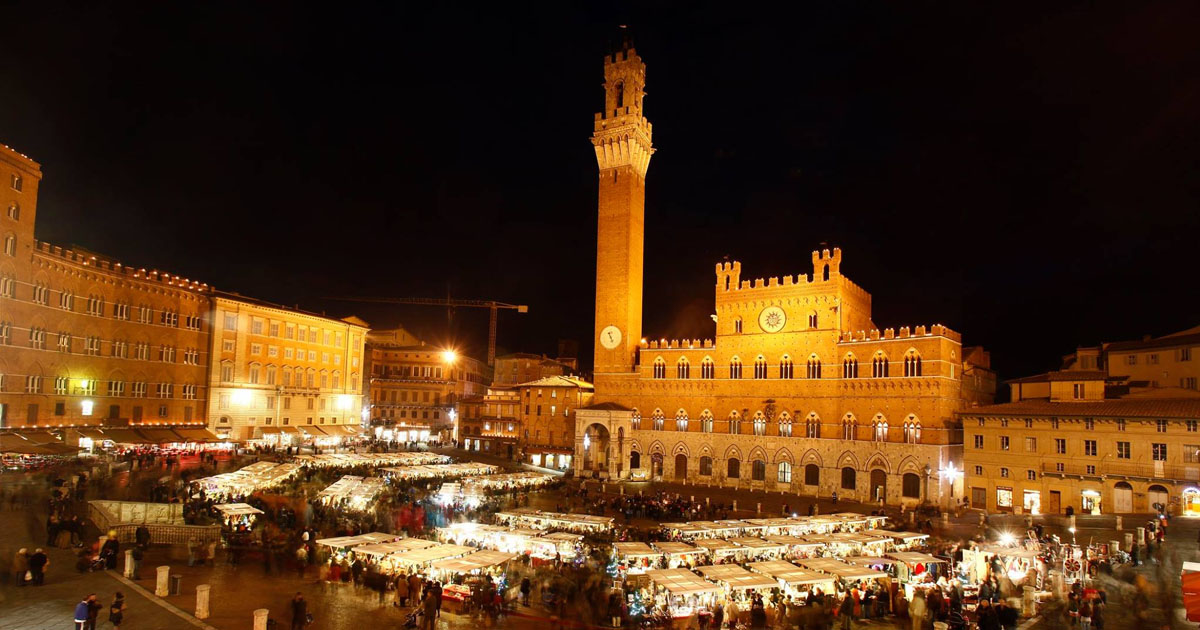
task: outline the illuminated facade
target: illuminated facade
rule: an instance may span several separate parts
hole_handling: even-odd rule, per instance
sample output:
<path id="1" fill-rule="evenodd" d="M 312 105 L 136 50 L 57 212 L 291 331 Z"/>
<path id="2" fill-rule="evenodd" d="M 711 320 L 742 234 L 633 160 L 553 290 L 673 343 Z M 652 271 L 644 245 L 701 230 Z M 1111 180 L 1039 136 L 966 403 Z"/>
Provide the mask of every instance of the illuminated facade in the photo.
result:
<path id="1" fill-rule="evenodd" d="M 572 469 L 575 452 L 575 428 L 577 421 L 577 411 L 593 402 L 594 385 L 575 377 L 551 376 L 517 386 L 519 397 L 518 413 L 520 418 L 518 443 L 520 461 L 542 467 L 560 470 Z"/>
<path id="2" fill-rule="evenodd" d="M 429 346 L 402 329 L 371 331 L 367 338 L 369 416 L 373 424 L 393 425 L 418 423 L 429 426 L 434 434 L 446 433 L 448 439 L 452 429 L 454 412 L 459 399 L 482 395 L 486 390 L 488 378 L 486 365 L 482 362 L 454 351 Z"/>
<path id="3" fill-rule="evenodd" d="M 520 408 L 521 397 L 520 390 L 516 387 L 494 385 L 488 388 L 486 394 L 466 397 L 459 401 L 455 437 L 461 448 L 511 460 L 518 459 L 519 448 L 518 443 L 521 423 Z"/>
<path id="4" fill-rule="evenodd" d="M 496 357 L 495 362 L 493 384 L 504 385 L 514 385 L 539 379 L 543 377 L 569 375 L 574 370 L 573 366 L 556 359 L 552 359 L 544 355 L 525 353 L 513 353 Z"/>
<path id="5" fill-rule="evenodd" d="M 206 285 L 159 271 L 133 268 L 91 252 L 60 247 L 35 240 L 34 235 L 40 168 L 33 160 L 0 145 L 0 292 L 0 426 L 154 423 L 198 423 L 206 420 L 207 374 L 210 332 L 207 318 L 210 290 Z"/>
<path id="6" fill-rule="evenodd" d="M 579 410 L 574 428 L 574 469 L 578 475 L 614 478 L 658 478 L 823 496 L 836 492 L 843 498 L 891 503 L 945 502 L 961 493 L 962 434 L 953 413 L 965 407 L 993 402 L 995 383 L 986 351 L 962 346 L 959 334 L 941 325 L 879 329 L 871 319 L 871 296 L 841 273 L 841 250 L 812 252 L 810 274 L 743 281 L 741 263 L 728 261 L 715 266 L 715 339 L 647 340 L 641 339 L 645 176 L 652 153 L 651 126 L 642 113 L 646 66 L 629 45 L 604 60 L 606 110 L 595 117 L 593 141 L 599 168 L 599 194 L 595 340 L 595 404 Z"/>
<path id="7" fill-rule="evenodd" d="M 285 435 L 317 438 L 340 437 L 357 434 L 361 427 L 363 355 L 367 325 L 356 318 L 337 320 L 231 295 L 213 295 L 212 369 L 210 376 L 209 418 L 211 431 L 238 441 Z"/>

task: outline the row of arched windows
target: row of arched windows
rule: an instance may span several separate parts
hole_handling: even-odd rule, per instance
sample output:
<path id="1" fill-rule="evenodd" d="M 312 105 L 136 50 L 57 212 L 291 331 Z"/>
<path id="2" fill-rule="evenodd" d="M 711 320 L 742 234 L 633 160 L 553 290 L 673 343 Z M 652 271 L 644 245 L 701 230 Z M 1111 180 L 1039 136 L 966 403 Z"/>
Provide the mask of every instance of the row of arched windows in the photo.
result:
<path id="1" fill-rule="evenodd" d="M 921 443 L 921 423 L 914 414 L 910 414 L 903 424 L 903 442 L 908 443 Z M 877 414 L 871 422 L 871 440 L 882 442 L 889 440 L 889 424 L 882 414 Z M 822 424 L 819 416 L 814 411 L 805 417 L 803 438 L 822 438 Z M 841 440 L 859 440 L 858 422 L 852 414 L 846 414 L 842 421 Z M 793 416 L 784 410 L 774 422 L 778 429 L 777 435 L 784 437 L 794 437 Z M 752 434 L 756 436 L 768 436 L 768 419 L 762 411 L 757 411 L 751 419 L 750 426 Z M 739 412 L 732 410 L 727 418 L 728 434 L 742 434 L 742 418 Z M 701 412 L 699 425 L 701 433 L 713 433 L 715 422 L 713 414 L 707 409 Z M 679 408 L 675 415 L 675 431 L 686 432 L 690 430 L 690 418 L 685 410 Z M 665 430 L 665 413 L 660 409 L 655 409 L 651 416 L 651 429 L 657 431 Z M 643 428 L 640 411 L 634 410 L 631 421 L 632 429 L 639 430 Z"/>
<path id="2" fill-rule="evenodd" d="M 922 359 L 915 350 L 909 350 L 903 358 L 904 377 L 915 377 L 922 376 Z M 890 361 L 883 352 L 879 350 L 872 359 L 871 378 L 888 378 Z M 822 363 L 818 355 L 813 354 L 808 357 L 806 364 L 805 379 L 823 379 Z M 842 379 L 859 378 L 858 361 L 854 355 L 847 355 L 842 362 Z M 794 379 L 794 362 L 790 356 L 785 355 L 779 360 L 778 373 L 780 379 Z M 753 366 L 753 379 L 769 379 L 769 364 L 762 354 L 755 359 Z M 691 379 L 690 361 L 685 357 L 680 357 L 676 363 L 675 379 Z M 654 379 L 667 379 L 667 367 L 665 359 L 657 356 L 652 365 L 652 375 Z M 711 357 L 705 357 L 701 364 L 700 379 L 715 379 L 715 365 Z M 729 379 L 742 379 L 742 360 L 735 356 L 730 360 L 729 371 Z"/>
<path id="3" fill-rule="evenodd" d="M 921 480 L 918 474 L 911 472 L 901 474 L 901 495 L 906 498 L 921 498 Z M 858 490 L 857 477 L 859 471 L 849 465 L 839 469 L 838 488 L 853 491 Z M 810 486 L 819 486 L 821 482 L 821 467 L 816 463 L 807 463 L 803 469 L 803 484 Z M 775 482 L 780 483 L 792 483 L 794 465 L 786 460 L 775 463 Z M 750 477 L 752 481 L 765 481 L 768 464 L 764 459 L 755 459 L 750 461 Z M 742 461 L 736 457 L 726 459 L 725 474 L 726 479 L 742 479 Z M 676 455 L 674 461 L 676 478 L 687 478 L 688 456 L 681 453 Z M 713 458 L 707 455 L 699 457 L 698 474 L 704 477 L 713 477 Z M 641 453 L 633 450 L 630 454 L 630 468 L 641 469 Z M 876 469 L 871 474 L 871 486 L 876 485 L 875 476 L 883 471 Z"/>

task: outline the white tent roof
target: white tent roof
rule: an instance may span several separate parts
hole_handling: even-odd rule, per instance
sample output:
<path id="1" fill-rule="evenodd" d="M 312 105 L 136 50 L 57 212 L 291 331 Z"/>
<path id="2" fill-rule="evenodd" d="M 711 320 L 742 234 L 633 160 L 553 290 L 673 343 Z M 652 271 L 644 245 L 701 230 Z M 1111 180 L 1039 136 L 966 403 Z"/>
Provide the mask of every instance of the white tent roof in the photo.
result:
<path id="1" fill-rule="evenodd" d="M 748 564 L 750 569 L 784 582 L 791 585 L 807 584 L 832 583 L 836 578 L 830 575 L 816 572 L 799 567 L 792 563 L 780 560 L 756 562 Z"/>
<path id="2" fill-rule="evenodd" d="M 468 573 L 472 571 L 502 564 L 514 558 L 516 555 L 493 550 L 481 550 L 459 558 L 442 560 L 434 562 L 430 565 L 430 569 L 444 571 L 452 573 Z"/>
<path id="3" fill-rule="evenodd" d="M 707 593 L 715 593 L 720 591 L 720 587 L 714 583 L 706 581 L 693 573 L 684 569 L 647 570 L 646 575 L 653 584 L 662 588 L 674 595 L 683 595 Z"/>
<path id="4" fill-rule="evenodd" d="M 776 580 L 761 574 L 751 572 L 735 564 L 700 566 L 697 570 L 710 580 L 714 580 L 722 583 L 732 590 L 746 590 L 778 588 Z"/>

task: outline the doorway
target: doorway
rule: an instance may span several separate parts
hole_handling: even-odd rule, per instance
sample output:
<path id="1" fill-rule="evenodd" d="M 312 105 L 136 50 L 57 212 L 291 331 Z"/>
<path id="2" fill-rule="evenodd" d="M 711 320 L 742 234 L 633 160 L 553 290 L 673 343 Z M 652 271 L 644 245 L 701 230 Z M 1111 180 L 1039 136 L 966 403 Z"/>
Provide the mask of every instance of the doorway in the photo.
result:
<path id="1" fill-rule="evenodd" d="M 1155 484 L 1149 487 L 1148 490 L 1149 507 L 1155 511 L 1162 510 L 1166 511 L 1169 501 L 1169 495 L 1167 490 L 1164 486 Z"/>
<path id="2" fill-rule="evenodd" d="M 971 490 L 971 506 L 975 508 L 986 509 L 986 488 L 972 487 Z"/>
<path id="3" fill-rule="evenodd" d="M 870 476 L 871 496 L 872 501 L 886 500 L 886 487 L 887 475 L 885 471 L 880 469 L 871 470 Z"/>
<path id="4" fill-rule="evenodd" d="M 1050 491 L 1048 494 L 1048 498 L 1045 507 L 1045 514 L 1059 514 L 1061 511 L 1061 491 Z"/>
<path id="5" fill-rule="evenodd" d="M 1024 490 L 1022 506 L 1025 513 L 1032 515 L 1037 515 L 1041 514 L 1041 502 L 1040 491 L 1032 490 Z"/>
<path id="6" fill-rule="evenodd" d="M 674 467 L 674 478 L 681 481 L 687 479 L 687 467 L 688 459 L 685 454 L 680 453 L 675 456 Z"/>
<path id="7" fill-rule="evenodd" d="M 1184 514 L 1193 516 L 1200 515 L 1200 489 L 1194 488 L 1186 488 L 1182 494 L 1182 510 Z"/>
<path id="8" fill-rule="evenodd" d="M 1127 482 L 1122 481 L 1117 483 L 1114 489 L 1113 497 L 1114 501 L 1113 510 L 1117 513 L 1133 513 L 1133 490 L 1131 485 Z"/>
<path id="9" fill-rule="evenodd" d="M 655 453 L 651 455 L 652 461 L 652 469 L 651 473 L 654 480 L 661 480 L 663 473 L 663 455 L 660 453 Z"/>
<path id="10" fill-rule="evenodd" d="M 1086 514 L 1099 515 L 1101 512 L 1101 496 L 1099 491 L 1089 489 L 1081 491 L 1081 504 L 1082 512 Z"/>

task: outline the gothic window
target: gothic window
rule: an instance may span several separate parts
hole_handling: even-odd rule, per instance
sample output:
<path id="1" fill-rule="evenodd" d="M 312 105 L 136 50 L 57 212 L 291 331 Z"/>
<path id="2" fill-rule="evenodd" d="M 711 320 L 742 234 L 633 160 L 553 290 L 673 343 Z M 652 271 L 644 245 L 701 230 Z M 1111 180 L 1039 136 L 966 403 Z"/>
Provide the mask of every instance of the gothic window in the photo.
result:
<path id="1" fill-rule="evenodd" d="M 730 374 L 729 378 L 734 379 L 738 379 L 742 378 L 742 364 L 739 358 L 735 356 L 731 359 L 730 366 Z"/>
<path id="2" fill-rule="evenodd" d="M 676 414 L 675 418 L 677 431 L 686 432 L 688 429 L 688 416 L 685 410 L 679 409 Z"/>
<path id="3" fill-rule="evenodd" d="M 909 351 L 904 358 L 904 375 L 907 377 L 917 377 L 922 375 L 921 357 L 914 351 Z"/>
<path id="4" fill-rule="evenodd" d="M 713 417 L 710 411 L 706 409 L 702 413 L 700 418 L 701 422 L 701 431 L 705 433 L 713 433 L 713 426 L 714 422 Z"/>
<path id="5" fill-rule="evenodd" d="M 635 409 L 634 409 L 631 415 L 631 428 L 635 430 L 640 430 L 641 418 L 640 413 Z"/>
<path id="6" fill-rule="evenodd" d="M 805 466 L 805 485 L 814 486 L 818 486 L 820 482 L 820 467 L 816 464 L 810 463 Z"/>
<path id="7" fill-rule="evenodd" d="M 729 434 L 740 434 L 740 416 L 737 411 L 731 411 L 728 419 L 729 425 Z"/>
<path id="8" fill-rule="evenodd" d="M 848 414 L 843 420 L 843 440 L 856 440 L 856 423 L 854 417 Z"/>
<path id="9" fill-rule="evenodd" d="M 888 377 L 889 365 L 887 357 L 881 352 L 877 352 L 872 361 L 872 378 L 884 378 Z"/>
<path id="10" fill-rule="evenodd" d="M 905 473 L 902 477 L 902 496 L 906 498 L 920 498 L 920 477 L 914 473 Z"/>
<path id="11" fill-rule="evenodd" d="M 919 421 L 915 416 L 910 415 L 904 425 L 904 442 L 913 444 L 920 443 L 921 431 L 921 426 Z"/>
<path id="12" fill-rule="evenodd" d="M 818 317 L 817 312 L 813 311 L 808 314 L 808 326 L 810 329 L 814 329 L 818 328 Z"/>
<path id="13" fill-rule="evenodd" d="M 741 334 L 743 329 L 742 324 L 743 324 L 742 319 L 739 317 L 734 319 L 735 334 Z"/>
<path id="14" fill-rule="evenodd" d="M 875 441 L 882 442 L 887 441 L 888 431 L 888 425 L 885 419 L 881 416 L 877 416 L 873 424 Z"/>
<path id="15" fill-rule="evenodd" d="M 657 357 L 653 363 L 653 379 L 665 379 L 666 371 L 665 362 L 661 357 Z"/>
<path id="16" fill-rule="evenodd" d="M 807 378 L 812 379 L 817 379 L 821 378 L 821 363 L 819 358 L 814 354 L 809 357 L 807 364 Z"/>
<path id="17" fill-rule="evenodd" d="M 766 419 L 762 412 L 760 411 L 755 414 L 753 421 L 753 425 L 754 435 L 759 436 L 764 436 L 766 428 Z"/>
<path id="18" fill-rule="evenodd" d="M 754 460 L 752 463 L 752 480 L 757 481 L 765 481 L 766 462 L 762 460 Z"/>
<path id="19" fill-rule="evenodd" d="M 777 482 L 782 483 L 791 483 L 792 465 L 788 462 L 784 461 L 778 463 L 777 470 Z"/>
<path id="20" fill-rule="evenodd" d="M 708 456 L 701 456 L 699 463 L 699 474 L 702 476 L 712 476 L 712 458 Z"/>
<path id="21" fill-rule="evenodd" d="M 843 362 L 843 378 L 851 379 L 854 378 L 858 378 L 858 363 L 856 358 L 852 355 L 848 355 Z"/>
<path id="22" fill-rule="evenodd" d="M 677 379 L 686 379 L 690 378 L 690 364 L 686 357 L 681 357 L 677 363 Z"/>
<path id="23" fill-rule="evenodd" d="M 705 357 L 702 362 L 701 371 L 701 379 L 714 379 L 714 363 L 710 357 Z"/>
<path id="24" fill-rule="evenodd" d="M 641 454 L 637 451 L 632 451 L 630 455 L 630 469 L 636 469 L 640 468 L 640 460 Z"/>
<path id="25" fill-rule="evenodd" d="M 793 378 L 793 360 L 787 355 L 785 355 L 781 360 L 779 369 L 781 379 L 789 379 Z"/>
<path id="26" fill-rule="evenodd" d="M 664 423 L 665 417 L 661 409 L 655 409 L 652 415 L 652 420 L 653 430 L 660 431 L 664 430 Z"/>
<path id="27" fill-rule="evenodd" d="M 785 411 L 780 415 L 779 422 L 779 435 L 783 437 L 792 437 L 792 417 Z"/>
<path id="28" fill-rule="evenodd" d="M 727 477 L 731 479 L 738 479 L 740 476 L 740 461 L 736 458 L 730 458 L 727 462 Z"/>
<path id="29" fill-rule="evenodd" d="M 807 417 L 805 423 L 805 436 L 808 438 L 820 438 L 820 418 L 814 413 L 810 413 Z"/>
<path id="30" fill-rule="evenodd" d="M 754 379 L 763 379 L 767 378 L 767 363 L 764 357 L 760 355 L 756 358 L 754 366 Z"/>
<path id="31" fill-rule="evenodd" d="M 850 467 L 844 467 L 841 471 L 841 489 L 854 490 L 856 487 L 856 472 L 854 468 Z"/>

